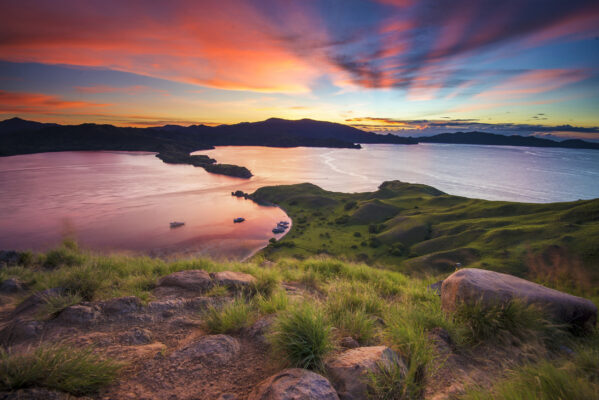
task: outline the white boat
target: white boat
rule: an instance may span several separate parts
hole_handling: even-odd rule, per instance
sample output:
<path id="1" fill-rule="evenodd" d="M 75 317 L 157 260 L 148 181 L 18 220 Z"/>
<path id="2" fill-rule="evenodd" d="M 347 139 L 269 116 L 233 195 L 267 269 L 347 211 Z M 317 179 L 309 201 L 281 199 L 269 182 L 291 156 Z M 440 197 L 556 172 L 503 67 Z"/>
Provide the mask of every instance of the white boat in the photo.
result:
<path id="1" fill-rule="evenodd" d="M 170 228 L 175 228 L 185 225 L 185 223 L 183 222 L 173 221 L 175 222 L 170 222 Z"/>

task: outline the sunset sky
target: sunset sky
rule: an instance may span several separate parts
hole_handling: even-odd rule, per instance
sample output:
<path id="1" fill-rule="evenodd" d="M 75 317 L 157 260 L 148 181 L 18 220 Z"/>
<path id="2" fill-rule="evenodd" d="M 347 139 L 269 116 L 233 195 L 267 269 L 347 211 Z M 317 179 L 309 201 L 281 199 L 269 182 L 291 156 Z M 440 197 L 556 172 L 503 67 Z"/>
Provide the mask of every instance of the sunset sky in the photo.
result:
<path id="1" fill-rule="evenodd" d="M 405 136 L 459 130 L 580 137 L 599 140 L 599 0 L 380 0 L 376 1 L 328 0 L 113 1 L 57 0 L 48 1 L 0 0 L 0 119 L 18 117 L 46 122 L 73 123 L 90 122 L 137 126 L 172 124 L 215 124 L 262 120 L 270 117 L 309 118 L 339 122 L 374 131 L 394 131 Z"/>

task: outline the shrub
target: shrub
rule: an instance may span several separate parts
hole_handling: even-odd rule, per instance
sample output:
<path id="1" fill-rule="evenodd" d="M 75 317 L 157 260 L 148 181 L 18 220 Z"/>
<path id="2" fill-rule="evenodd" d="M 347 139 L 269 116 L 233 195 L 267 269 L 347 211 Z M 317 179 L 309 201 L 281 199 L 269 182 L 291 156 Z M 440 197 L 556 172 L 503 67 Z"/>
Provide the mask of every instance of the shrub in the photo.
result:
<path id="1" fill-rule="evenodd" d="M 41 346 L 33 351 L 23 354 L 12 354 L 0 349 L 0 391 L 17 390 L 15 389 L 37 386 L 64 391 L 76 395 L 83 395 L 95 393 L 102 387 L 112 382 L 116 377 L 122 365 L 111 360 L 103 360 L 90 349 L 74 349 L 70 346 Z"/>
<path id="2" fill-rule="evenodd" d="M 69 240 L 65 240 L 59 248 L 47 252 L 44 264 L 45 267 L 50 268 L 55 268 L 64 265 L 71 266 L 84 264 L 87 256 L 81 253 L 76 242 Z"/>
<path id="3" fill-rule="evenodd" d="M 275 353 L 282 356 L 295 367 L 316 370 L 323 370 L 323 358 L 332 348 L 330 329 L 321 310 L 310 304 L 305 303 L 295 306 L 290 310 L 279 315 L 274 325 L 273 334 L 269 337 Z"/>
<path id="4" fill-rule="evenodd" d="M 250 305 L 245 302 L 243 298 L 237 298 L 232 302 L 220 307 L 212 306 L 207 311 L 204 321 L 205 328 L 211 333 L 230 333 L 237 332 L 248 325 L 252 319 L 252 311 Z"/>

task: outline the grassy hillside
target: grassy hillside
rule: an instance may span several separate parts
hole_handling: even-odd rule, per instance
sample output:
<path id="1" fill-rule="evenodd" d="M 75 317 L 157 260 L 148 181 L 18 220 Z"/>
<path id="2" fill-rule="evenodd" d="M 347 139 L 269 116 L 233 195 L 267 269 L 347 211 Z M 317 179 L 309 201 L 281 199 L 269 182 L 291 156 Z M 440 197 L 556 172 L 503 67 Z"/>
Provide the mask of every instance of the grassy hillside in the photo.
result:
<path id="1" fill-rule="evenodd" d="M 376 192 L 350 194 L 330 192 L 308 183 L 296 185 L 259 188 L 252 196 L 258 202 L 279 204 L 293 220 L 291 231 L 279 242 L 271 243 L 262 254 L 270 259 L 293 257 L 301 260 L 317 253 L 375 265 L 388 265 L 397 270 L 407 273 L 446 273 L 455 270 L 457 265 L 484 268 L 521 276 L 561 289 L 597 299 L 599 295 L 599 199 L 549 204 L 532 204 L 472 199 L 449 195 L 429 186 L 392 181 L 383 183 Z"/>

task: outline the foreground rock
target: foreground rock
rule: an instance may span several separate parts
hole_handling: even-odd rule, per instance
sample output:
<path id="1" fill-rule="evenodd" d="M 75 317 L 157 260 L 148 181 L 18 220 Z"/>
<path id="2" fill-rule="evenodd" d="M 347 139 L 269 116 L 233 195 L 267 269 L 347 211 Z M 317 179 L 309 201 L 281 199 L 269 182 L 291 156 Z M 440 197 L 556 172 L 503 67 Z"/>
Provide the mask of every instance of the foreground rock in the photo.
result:
<path id="1" fill-rule="evenodd" d="M 313 372 L 303 369 L 294 368 L 284 370 L 260 383 L 249 396 L 247 400 L 338 400 L 339 398 L 334 389 L 326 378 Z"/>
<path id="2" fill-rule="evenodd" d="M 519 278 L 510 275 L 479 269 L 470 268 L 456 271 L 443 282 L 441 293 L 442 308 L 446 311 L 454 311 L 460 303 L 473 303 L 479 301 L 486 305 L 490 305 L 507 302 L 517 298 L 522 300 L 529 304 L 535 304 L 547 310 L 552 318 L 558 322 L 570 324 L 584 328 L 589 328 L 595 325 L 597 320 L 597 307 L 589 300 L 571 295 Z"/>
<path id="3" fill-rule="evenodd" d="M 360 400 L 368 398 L 368 374 L 377 372 L 381 367 L 386 368 L 390 368 L 396 366 L 405 370 L 405 366 L 401 360 L 395 352 L 386 346 L 372 346 L 368 347 L 361 347 L 345 351 L 335 358 L 326 364 L 327 370 L 341 400 Z"/>
<path id="4" fill-rule="evenodd" d="M 204 364 L 223 364 L 230 361 L 240 353 L 240 344 L 237 339 L 227 335 L 220 334 L 205 336 L 196 342 L 190 344 L 180 350 L 173 353 L 170 357 L 174 359 L 181 359 L 181 361 L 191 360 L 200 362 Z"/>
<path id="5" fill-rule="evenodd" d="M 211 274 L 210 275 L 212 278 L 215 285 L 224 286 L 234 289 L 244 288 L 249 286 L 256 282 L 256 278 L 251 275 L 245 273 L 229 271 L 223 271 Z"/>
<path id="6" fill-rule="evenodd" d="M 202 270 L 187 270 L 173 273 L 163 277 L 158 282 L 158 287 L 171 287 L 200 292 L 208 291 L 213 285 L 212 279 L 208 273 Z"/>

